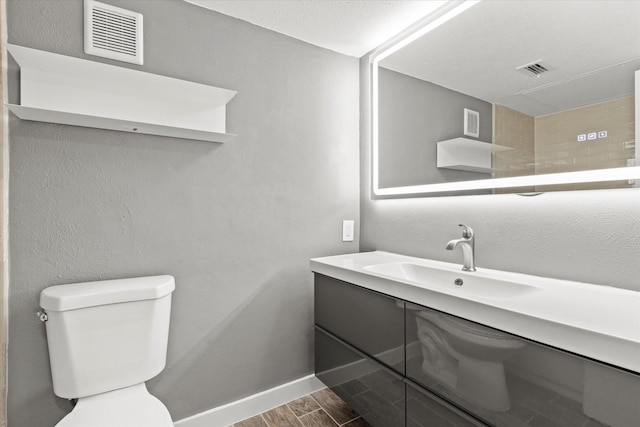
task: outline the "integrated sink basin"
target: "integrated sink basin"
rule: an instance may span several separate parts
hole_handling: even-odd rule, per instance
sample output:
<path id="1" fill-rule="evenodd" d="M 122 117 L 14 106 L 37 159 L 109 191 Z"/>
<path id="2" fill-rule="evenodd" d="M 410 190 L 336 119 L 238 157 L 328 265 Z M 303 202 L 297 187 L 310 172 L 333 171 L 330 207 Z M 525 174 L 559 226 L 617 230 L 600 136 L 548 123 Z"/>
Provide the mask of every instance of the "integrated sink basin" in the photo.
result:
<path id="1" fill-rule="evenodd" d="M 406 282 L 422 287 L 471 294 L 487 298 L 513 298 L 542 290 L 534 285 L 505 280 L 477 272 L 454 271 L 407 262 L 393 262 L 364 266 L 363 270 L 379 275 Z"/>

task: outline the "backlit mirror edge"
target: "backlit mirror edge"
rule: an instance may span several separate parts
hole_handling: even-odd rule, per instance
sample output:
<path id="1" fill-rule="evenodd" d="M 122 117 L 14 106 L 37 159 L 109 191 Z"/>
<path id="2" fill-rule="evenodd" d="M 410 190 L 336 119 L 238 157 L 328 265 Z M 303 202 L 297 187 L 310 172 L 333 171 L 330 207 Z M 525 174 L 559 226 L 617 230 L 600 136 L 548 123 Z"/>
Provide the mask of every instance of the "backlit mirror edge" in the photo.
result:
<path id="1" fill-rule="evenodd" d="M 369 55 L 370 77 L 370 133 L 371 165 L 371 191 L 374 197 L 415 197 L 472 194 L 471 191 L 494 189 L 501 189 L 540 185 L 556 185 L 627 180 L 635 180 L 634 190 L 640 187 L 640 150 L 636 150 L 635 157 L 638 166 L 536 175 L 443 183 L 380 188 L 379 183 L 378 108 L 378 64 L 381 60 L 460 14 L 482 0 L 449 0 L 445 4 L 423 19 L 403 31 L 376 49 Z M 640 84 L 640 69 L 635 74 L 635 136 L 640 135 Z"/>

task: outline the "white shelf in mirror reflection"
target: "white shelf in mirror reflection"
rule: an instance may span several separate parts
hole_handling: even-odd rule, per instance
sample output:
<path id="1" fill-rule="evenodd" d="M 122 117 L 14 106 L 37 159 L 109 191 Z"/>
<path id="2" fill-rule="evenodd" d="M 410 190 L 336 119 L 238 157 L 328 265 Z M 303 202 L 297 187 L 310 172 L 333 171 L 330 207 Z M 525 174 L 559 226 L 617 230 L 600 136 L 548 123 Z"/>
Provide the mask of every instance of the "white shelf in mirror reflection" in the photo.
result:
<path id="1" fill-rule="evenodd" d="M 79 126 L 215 142 L 228 142 L 236 135 L 226 134 L 226 105 L 238 92 L 212 86 L 67 56 L 9 44 L 8 50 L 20 68 L 20 105 L 9 105 L 9 109 L 20 119 Z"/>
<path id="2" fill-rule="evenodd" d="M 493 171 L 492 166 L 492 153 L 504 151 L 513 150 L 511 147 L 504 146 L 471 139 L 463 137 L 437 142 L 437 167 L 442 168 L 484 173 L 490 173 Z"/>

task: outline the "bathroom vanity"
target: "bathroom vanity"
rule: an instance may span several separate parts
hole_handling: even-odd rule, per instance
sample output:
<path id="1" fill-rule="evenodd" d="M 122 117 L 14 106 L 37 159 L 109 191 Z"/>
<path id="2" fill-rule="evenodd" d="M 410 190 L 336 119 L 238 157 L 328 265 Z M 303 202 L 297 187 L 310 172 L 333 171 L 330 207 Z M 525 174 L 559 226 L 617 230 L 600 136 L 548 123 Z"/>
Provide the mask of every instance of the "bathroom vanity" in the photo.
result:
<path id="1" fill-rule="evenodd" d="M 374 426 L 502 426 L 509 427 L 539 425 L 628 427 L 640 425 L 640 297 L 636 292 L 594 285 L 481 269 L 472 273 L 462 272 L 459 265 L 415 258 L 383 252 L 371 252 L 313 259 L 310 265 L 315 274 L 316 376 Z"/>

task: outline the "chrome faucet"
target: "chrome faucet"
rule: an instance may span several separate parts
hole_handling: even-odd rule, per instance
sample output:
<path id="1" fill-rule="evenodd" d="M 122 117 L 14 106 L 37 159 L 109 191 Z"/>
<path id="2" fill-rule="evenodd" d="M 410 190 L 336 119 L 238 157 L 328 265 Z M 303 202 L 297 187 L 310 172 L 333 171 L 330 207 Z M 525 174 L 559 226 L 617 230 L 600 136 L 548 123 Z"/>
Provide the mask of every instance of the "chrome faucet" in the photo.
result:
<path id="1" fill-rule="evenodd" d="M 459 244 L 462 248 L 463 254 L 463 264 L 462 271 L 476 271 L 475 265 L 474 254 L 475 238 L 473 230 L 469 227 L 463 224 L 459 224 L 460 227 L 463 227 L 462 238 L 449 241 L 446 246 L 446 250 L 454 250 Z"/>

